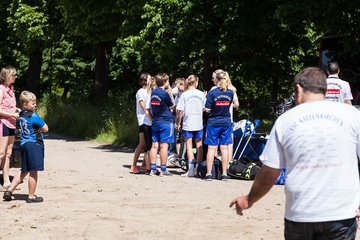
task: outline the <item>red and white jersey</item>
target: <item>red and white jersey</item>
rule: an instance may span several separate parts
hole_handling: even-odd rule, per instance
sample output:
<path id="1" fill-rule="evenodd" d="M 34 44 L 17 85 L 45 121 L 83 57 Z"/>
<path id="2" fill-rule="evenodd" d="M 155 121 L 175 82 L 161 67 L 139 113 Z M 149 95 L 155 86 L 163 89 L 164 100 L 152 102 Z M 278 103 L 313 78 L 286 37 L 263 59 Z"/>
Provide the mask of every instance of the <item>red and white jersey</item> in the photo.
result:
<path id="1" fill-rule="evenodd" d="M 345 100 L 352 100 L 353 98 L 350 87 L 349 83 L 340 79 L 337 75 L 329 75 L 327 79 L 327 90 L 325 98 L 329 101 L 340 102 L 345 102 Z"/>

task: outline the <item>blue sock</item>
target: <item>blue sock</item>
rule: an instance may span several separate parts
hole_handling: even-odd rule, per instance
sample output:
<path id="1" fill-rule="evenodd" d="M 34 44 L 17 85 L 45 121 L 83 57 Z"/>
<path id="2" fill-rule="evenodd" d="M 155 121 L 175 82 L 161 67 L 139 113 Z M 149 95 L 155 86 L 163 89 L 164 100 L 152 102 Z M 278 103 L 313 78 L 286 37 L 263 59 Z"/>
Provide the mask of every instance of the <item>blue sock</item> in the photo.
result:
<path id="1" fill-rule="evenodd" d="M 161 171 L 164 172 L 168 171 L 167 170 L 167 168 L 166 164 L 163 165 L 162 163 L 161 167 Z"/>
<path id="2" fill-rule="evenodd" d="M 156 164 L 155 163 L 151 163 L 150 166 L 152 171 L 156 172 L 157 170 Z"/>

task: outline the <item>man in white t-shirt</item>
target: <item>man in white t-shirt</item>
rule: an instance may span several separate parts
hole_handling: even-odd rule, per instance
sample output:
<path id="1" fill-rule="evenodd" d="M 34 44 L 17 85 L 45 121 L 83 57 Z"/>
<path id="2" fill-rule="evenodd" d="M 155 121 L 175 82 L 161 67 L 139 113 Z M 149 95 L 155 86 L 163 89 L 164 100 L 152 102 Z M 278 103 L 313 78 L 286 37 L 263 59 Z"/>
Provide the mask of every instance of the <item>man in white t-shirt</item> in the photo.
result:
<path id="1" fill-rule="evenodd" d="M 349 83 L 340 79 L 338 75 L 339 75 L 340 71 L 339 66 L 337 62 L 330 62 L 328 65 L 328 73 L 329 75 L 327 79 L 326 78 L 327 84 L 327 91 L 325 96 L 326 100 L 345 103 L 352 105 L 351 101 L 353 98 L 351 91 L 351 89 Z"/>
<path id="2" fill-rule="evenodd" d="M 355 239 L 357 224 L 360 215 L 358 212 L 360 200 L 359 194 L 360 190 L 357 158 L 360 154 L 360 111 L 348 105 L 324 100 L 326 91 L 326 76 L 320 68 L 305 68 L 294 79 L 296 106 L 280 116 L 273 127 L 263 153 L 260 157 L 263 165 L 254 182 L 248 195 L 236 198 L 231 202 L 230 207 L 235 205 L 238 214 L 242 216 L 243 210 L 248 209 L 271 189 L 285 165 L 287 170 L 286 175 L 285 193 L 286 197 L 285 212 L 285 239 L 323 239 L 324 235 L 328 239 Z"/>

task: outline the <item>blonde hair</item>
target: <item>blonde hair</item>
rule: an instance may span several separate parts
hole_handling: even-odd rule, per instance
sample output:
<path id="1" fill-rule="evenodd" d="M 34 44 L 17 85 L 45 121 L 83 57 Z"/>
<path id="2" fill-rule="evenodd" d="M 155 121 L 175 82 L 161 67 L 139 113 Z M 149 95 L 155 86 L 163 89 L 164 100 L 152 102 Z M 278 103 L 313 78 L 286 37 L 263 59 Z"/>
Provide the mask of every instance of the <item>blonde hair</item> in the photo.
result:
<path id="1" fill-rule="evenodd" d="M 12 66 L 8 66 L 3 68 L 2 67 L 0 74 L 0 82 L 1 84 L 5 84 L 7 82 L 11 75 L 16 74 L 16 69 Z"/>
<path id="2" fill-rule="evenodd" d="M 191 75 L 186 79 L 185 84 L 185 90 L 188 90 L 190 86 L 192 86 L 197 82 L 198 82 L 199 79 L 198 76 L 194 75 Z"/>
<path id="3" fill-rule="evenodd" d="M 223 71 L 221 72 L 220 72 L 216 74 L 216 78 L 218 81 L 218 86 L 222 91 L 226 91 L 229 87 L 230 83 L 230 79 L 228 73 L 224 71 Z"/>
<path id="4" fill-rule="evenodd" d="M 146 88 L 148 93 L 150 93 L 156 88 L 156 84 L 154 76 L 153 78 L 152 76 L 150 80 L 147 84 L 147 87 Z"/>
<path id="5" fill-rule="evenodd" d="M 27 90 L 23 91 L 22 91 L 19 97 L 19 101 L 21 106 L 24 107 L 25 105 L 26 104 L 32 101 L 36 101 L 37 99 L 35 94 L 29 91 L 25 91 Z"/>

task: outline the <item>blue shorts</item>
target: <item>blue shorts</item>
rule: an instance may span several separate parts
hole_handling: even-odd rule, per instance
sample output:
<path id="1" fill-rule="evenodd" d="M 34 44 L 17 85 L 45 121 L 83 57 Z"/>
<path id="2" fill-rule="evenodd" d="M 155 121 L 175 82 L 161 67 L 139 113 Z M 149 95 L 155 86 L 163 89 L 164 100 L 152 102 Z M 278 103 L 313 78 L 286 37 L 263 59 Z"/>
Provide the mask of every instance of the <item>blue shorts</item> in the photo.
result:
<path id="1" fill-rule="evenodd" d="M 203 133 L 203 129 L 202 129 L 198 131 L 189 131 L 183 130 L 182 133 L 184 138 L 187 139 L 189 138 L 194 139 L 202 139 Z"/>
<path id="2" fill-rule="evenodd" d="M 204 144 L 212 146 L 225 145 L 233 144 L 232 143 L 232 126 L 207 126 L 206 130 L 205 141 L 204 139 Z"/>
<path id="3" fill-rule="evenodd" d="M 174 124 L 172 123 L 168 123 L 164 124 L 154 125 L 152 127 L 152 141 L 154 142 L 169 143 L 173 143 L 174 141 Z"/>
<path id="4" fill-rule="evenodd" d="M 21 172 L 42 171 L 44 170 L 44 145 L 33 142 L 29 142 L 22 145 L 20 145 L 22 160 Z"/>

